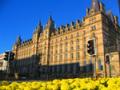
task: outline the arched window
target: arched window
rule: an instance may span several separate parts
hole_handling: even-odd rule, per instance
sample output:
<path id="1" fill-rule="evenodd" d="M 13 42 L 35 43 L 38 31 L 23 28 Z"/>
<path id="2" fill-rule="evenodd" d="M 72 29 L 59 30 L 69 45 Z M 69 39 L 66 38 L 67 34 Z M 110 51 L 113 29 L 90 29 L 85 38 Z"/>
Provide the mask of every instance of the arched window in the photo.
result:
<path id="1" fill-rule="evenodd" d="M 71 35 L 71 40 L 73 37 L 73 35 Z"/>
<path id="2" fill-rule="evenodd" d="M 75 42 L 71 41 L 71 45 L 72 44 Z"/>
<path id="3" fill-rule="evenodd" d="M 55 57 L 56 62 L 58 59 L 57 54 Z"/>
<path id="4" fill-rule="evenodd" d="M 78 44 L 76 47 L 76 50 L 79 50 L 80 48 Z"/>
<path id="5" fill-rule="evenodd" d="M 62 43 L 60 43 L 60 48 L 62 48 Z"/>
<path id="6" fill-rule="evenodd" d="M 74 54 L 72 52 L 71 54 L 71 59 L 73 59 L 74 58 Z"/>
<path id="7" fill-rule="evenodd" d="M 68 46 L 68 43 L 66 41 L 65 46 Z"/>
<path id="8" fill-rule="evenodd" d="M 67 46 L 66 48 L 65 46 L 65 52 L 69 51 L 68 50 Z"/>
<path id="9" fill-rule="evenodd" d="M 57 42 L 58 42 L 57 38 L 56 41 Z"/>
<path id="10" fill-rule="evenodd" d="M 62 57 L 63 58 L 61 54 L 59 57 L 59 61 L 62 61 Z"/>
<path id="11" fill-rule="evenodd" d="M 76 35 L 76 37 L 79 37 L 79 32 L 77 32 Z"/>
<path id="12" fill-rule="evenodd" d="M 68 39 L 66 35 L 65 40 L 67 40 Z"/>
<path id="13" fill-rule="evenodd" d="M 73 46 L 72 48 L 71 46 L 71 50 L 74 50 Z"/>
<path id="14" fill-rule="evenodd" d="M 66 52 L 65 54 L 65 59 L 67 59 L 68 58 L 68 54 Z"/>
<path id="15" fill-rule="evenodd" d="M 62 41 L 62 38 L 59 40 Z"/>
<path id="16" fill-rule="evenodd" d="M 60 49 L 60 53 L 62 53 L 62 49 Z"/>
<path id="17" fill-rule="evenodd" d="M 79 39 L 77 39 L 76 42 L 76 44 L 79 44 Z"/>
<path id="18" fill-rule="evenodd" d="M 76 58 L 78 61 L 80 57 L 80 53 L 78 51 L 76 54 Z"/>

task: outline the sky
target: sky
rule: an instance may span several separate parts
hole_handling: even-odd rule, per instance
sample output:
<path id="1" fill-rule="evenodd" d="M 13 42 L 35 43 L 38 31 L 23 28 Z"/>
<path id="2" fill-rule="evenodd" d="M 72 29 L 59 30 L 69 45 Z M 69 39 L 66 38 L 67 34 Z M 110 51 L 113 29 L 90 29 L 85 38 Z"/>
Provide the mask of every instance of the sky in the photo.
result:
<path id="1" fill-rule="evenodd" d="M 17 37 L 18 36 L 20 35 L 23 41 L 31 38 L 34 31 L 39 21 L 41 21 L 43 25 L 44 26 L 45 26 L 50 15 L 51 16 L 52 16 L 55 22 L 57 28 L 58 27 L 61 25 L 65 25 L 68 23 L 72 23 L 70 22 L 75 21 L 78 19 L 82 20 L 82 19 L 86 14 L 86 8 L 90 7 L 91 5 L 91 0 L 0 0 L 0 53 L 2 53 L 6 51 L 11 50 L 13 45 L 14 44 Z M 117 3 L 117 0 L 100 0 L 105 4 L 106 10 L 112 10 L 114 15 L 120 16 L 119 15 L 119 11 Z"/>

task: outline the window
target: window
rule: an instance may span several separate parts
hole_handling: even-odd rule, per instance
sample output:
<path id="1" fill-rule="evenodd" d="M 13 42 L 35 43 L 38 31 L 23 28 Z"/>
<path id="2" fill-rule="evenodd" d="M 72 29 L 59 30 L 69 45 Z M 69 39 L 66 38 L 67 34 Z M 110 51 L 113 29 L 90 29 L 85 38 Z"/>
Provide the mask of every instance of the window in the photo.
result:
<path id="1" fill-rule="evenodd" d="M 46 47 L 43 48 L 46 49 Z"/>
<path id="2" fill-rule="evenodd" d="M 76 42 L 76 44 L 79 44 L 79 39 L 77 39 Z"/>
<path id="3" fill-rule="evenodd" d="M 77 31 L 76 37 L 79 37 L 79 33 Z"/>
<path id="4" fill-rule="evenodd" d="M 78 51 L 76 54 L 76 59 L 79 59 L 80 57 L 80 53 Z"/>
<path id="5" fill-rule="evenodd" d="M 68 39 L 66 35 L 65 40 L 67 40 Z"/>
<path id="6" fill-rule="evenodd" d="M 73 41 L 71 41 L 71 44 L 73 44 Z"/>
<path id="7" fill-rule="evenodd" d="M 91 26 L 91 30 L 96 30 L 96 26 L 94 25 L 95 26 Z"/>
<path id="8" fill-rule="evenodd" d="M 53 48 L 53 46 L 51 46 L 51 51 Z"/>
<path id="9" fill-rule="evenodd" d="M 59 58 L 60 61 L 62 61 L 62 55 L 60 55 Z"/>
<path id="10" fill-rule="evenodd" d="M 62 42 L 60 45 L 60 48 L 62 48 Z"/>
<path id="11" fill-rule="evenodd" d="M 66 41 L 65 46 L 68 46 L 68 43 Z"/>
<path id="12" fill-rule="evenodd" d="M 53 41 L 51 41 L 51 44 L 53 44 Z"/>
<path id="13" fill-rule="evenodd" d="M 90 18 L 89 22 L 92 23 L 96 21 L 96 18 L 94 17 L 92 18 Z"/>
<path id="14" fill-rule="evenodd" d="M 73 53 L 71 53 L 71 59 L 75 58 L 74 57 Z"/>
<path id="15" fill-rule="evenodd" d="M 62 43 L 60 43 L 60 46 L 62 46 Z"/>
<path id="16" fill-rule="evenodd" d="M 78 44 L 76 47 L 76 50 L 79 50 L 80 48 Z"/>
<path id="17" fill-rule="evenodd" d="M 68 58 L 68 54 L 66 52 L 65 57 L 66 60 Z"/>
<path id="18" fill-rule="evenodd" d="M 53 60 L 53 56 L 51 54 L 50 58 L 51 56 L 51 62 Z"/>
<path id="19" fill-rule="evenodd" d="M 57 56 L 56 54 L 55 59 L 57 62 Z"/>
<path id="20" fill-rule="evenodd" d="M 56 52 L 57 54 L 57 49 Z"/>
<path id="21" fill-rule="evenodd" d="M 62 41 L 62 38 L 59 40 Z"/>
<path id="22" fill-rule="evenodd" d="M 73 46 L 72 48 L 71 46 L 71 50 L 74 50 Z"/>
<path id="23" fill-rule="evenodd" d="M 62 49 L 60 49 L 60 53 L 62 53 Z"/>
<path id="24" fill-rule="evenodd" d="M 56 49 L 58 47 L 56 44 Z"/>
<path id="25" fill-rule="evenodd" d="M 68 50 L 67 46 L 65 49 L 65 52 L 69 51 Z"/>
<path id="26" fill-rule="evenodd" d="M 51 49 L 51 54 L 53 54 L 53 51 Z"/>
<path id="27" fill-rule="evenodd" d="M 71 38 L 73 38 L 73 35 L 71 35 Z"/>
<path id="28" fill-rule="evenodd" d="M 56 43 L 58 41 L 56 38 Z"/>

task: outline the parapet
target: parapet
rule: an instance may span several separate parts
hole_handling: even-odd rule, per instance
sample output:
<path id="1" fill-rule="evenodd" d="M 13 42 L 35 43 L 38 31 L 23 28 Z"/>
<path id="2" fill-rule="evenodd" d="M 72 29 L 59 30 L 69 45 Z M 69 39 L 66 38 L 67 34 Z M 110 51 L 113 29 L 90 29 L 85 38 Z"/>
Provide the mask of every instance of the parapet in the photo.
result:
<path id="1" fill-rule="evenodd" d="M 81 20 L 76 20 L 76 22 L 71 22 L 71 24 L 66 24 L 65 26 L 63 25 L 59 26 L 61 27 L 56 28 L 56 31 L 51 33 L 51 36 L 55 36 L 63 34 L 69 32 L 77 30 L 81 28 L 82 26 L 82 22 L 79 21 Z"/>

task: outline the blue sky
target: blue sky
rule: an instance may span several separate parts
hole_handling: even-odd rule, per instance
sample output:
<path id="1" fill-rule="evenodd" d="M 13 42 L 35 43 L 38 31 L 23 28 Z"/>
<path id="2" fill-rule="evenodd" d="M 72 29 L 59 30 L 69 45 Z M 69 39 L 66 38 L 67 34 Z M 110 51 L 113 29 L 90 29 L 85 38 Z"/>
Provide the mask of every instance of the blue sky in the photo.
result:
<path id="1" fill-rule="evenodd" d="M 32 34 L 40 19 L 43 25 L 45 25 L 49 17 L 51 14 L 56 24 L 56 26 L 64 25 L 71 22 L 72 21 L 76 21 L 74 20 L 79 19 L 81 20 L 83 16 L 85 16 L 87 7 L 90 7 L 91 3 L 91 0 L 0 0 L 0 53 L 1 53 L 7 50 L 11 50 L 13 45 L 15 41 L 17 36 L 20 35 L 24 41 L 25 40 L 28 39 L 32 37 Z M 100 0 L 103 1 L 105 5 L 107 10 L 112 10 L 114 15 L 119 15 L 117 3 L 117 0 Z"/>

